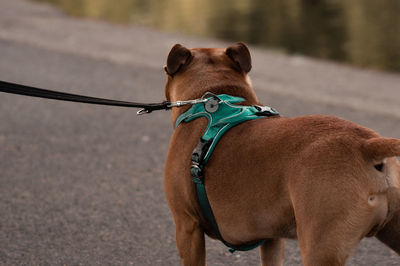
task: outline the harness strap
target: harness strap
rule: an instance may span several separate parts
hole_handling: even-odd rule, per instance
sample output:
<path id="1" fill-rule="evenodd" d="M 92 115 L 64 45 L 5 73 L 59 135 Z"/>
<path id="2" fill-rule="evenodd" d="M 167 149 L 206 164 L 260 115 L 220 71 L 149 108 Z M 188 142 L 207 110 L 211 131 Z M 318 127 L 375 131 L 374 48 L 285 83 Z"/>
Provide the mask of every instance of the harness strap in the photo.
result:
<path id="1" fill-rule="evenodd" d="M 241 251 L 247 251 L 255 248 L 263 244 L 266 240 L 258 241 L 257 243 L 248 245 L 232 245 L 224 240 L 220 232 L 214 215 L 208 199 L 204 183 L 204 179 L 203 170 L 219 140 L 227 130 L 243 122 L 267 116 L 276 116 L 280 114 L 271 107 L 251 106 L 238 106 L 232 104 L 244 101 L 244 98 L 235 97 L 228 95 L 214 95 L 210 94 L 209 100 L 203 104 L 200 103 L 193 106 L 186 112 L 177 118 L 176 127 L 182 122 L 189 122 L 200 117 L 207 117 L 208 121 L 208 125 L 199 142 L 192 154 L 191 158 L 192 164 L 190 170 L 196 189 L 197 197 L 200 207 L 205 218 L 212 228 L 218 239 L 228 247 L 230 252 Z"/>

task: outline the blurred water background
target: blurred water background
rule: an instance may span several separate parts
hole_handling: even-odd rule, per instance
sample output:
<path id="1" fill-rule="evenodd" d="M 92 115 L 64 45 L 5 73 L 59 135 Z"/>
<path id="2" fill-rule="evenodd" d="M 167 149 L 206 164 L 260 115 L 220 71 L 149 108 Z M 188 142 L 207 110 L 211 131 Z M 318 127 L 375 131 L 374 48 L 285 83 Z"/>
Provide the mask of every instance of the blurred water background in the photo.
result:
<path id="1" fill-rule="evenodd" d="M 64 10 L 67 14 L 107 20 L 116 23 L 132 24 L 155 28 L 167 31 L 200 36 L 214 37 L 232 41 L 244 41 L 251 44 L 263 46 L 292 54 L 299 54 L 342 62 L 348 62 L 354 65 L 390 71 L 400 71 L 400 0 L 394 0 L 213 0 L 120 0 L 116 1 L 108 0 L 34 0 L 55 4 Z"/>

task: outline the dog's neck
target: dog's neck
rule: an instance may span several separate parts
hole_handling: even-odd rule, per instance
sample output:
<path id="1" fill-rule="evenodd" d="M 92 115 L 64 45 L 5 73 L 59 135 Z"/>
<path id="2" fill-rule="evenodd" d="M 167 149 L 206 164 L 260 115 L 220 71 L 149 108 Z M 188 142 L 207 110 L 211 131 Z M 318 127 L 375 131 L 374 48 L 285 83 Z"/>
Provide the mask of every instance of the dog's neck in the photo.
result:
<path id="1" fill-rule="evenodd" d="M 195 90 L 185 90 L 190 93 L 183 93 L 178 97 L 172 97 L 170 101 L 178 101 L 198 99 L 202 97 L 205 93 L 210 92 L 216 94 L 216 95 L 221 94 L 226 94 L 234 96 L 241 97 L 245 99 L 245 101 L 240 103 L 240 105 L 255 105 L 259 104 L 258 100 L 254 91 L 250 86 L 246 84 L 245 86 L 229 85 L 220 85 L 206 88 L 192 92 Z M 186 106 L 188 107 L 173 108 L 171 112 L 171 119 L 174 126 L 176 120 L 180 115 L 188 110 L 191 106 Z"/>

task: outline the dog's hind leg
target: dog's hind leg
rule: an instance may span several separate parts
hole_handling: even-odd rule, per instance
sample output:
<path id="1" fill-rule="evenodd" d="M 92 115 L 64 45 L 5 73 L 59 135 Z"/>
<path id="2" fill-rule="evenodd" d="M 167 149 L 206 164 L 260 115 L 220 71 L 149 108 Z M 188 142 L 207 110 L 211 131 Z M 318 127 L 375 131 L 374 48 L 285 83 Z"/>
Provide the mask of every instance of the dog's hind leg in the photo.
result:
<path id="1" fill-rule="evenodd" d="M 284 243 L 285 245 L 284 239 L 279 238 L 277 239 L 271 239 L 267 240 L 261 245 L 260 250 L 261 265 L 264 266 L 279 266 L 283 265 L 284 255 Z"/>
<path id="2" fill-rule="evenodd" d="M 318 266 L 322 265 L 327 266 L 344 266 L 347 260 L 354 250 L 360 239 L 355 237 L 349 237 L 339 231 L 333 230 L 329 232 L 318 232 L 318 229 L 314 228 L 314 232 L 303 233 L 301 229 L 298 233 L 298 237 L 303 263 L 304 266 Z M 324 231 L 326 228 L 321 227 L 320 230 Z"/>
<path id="3" fill-rule="evenodd" d="M 376 237 L 400 255 L 400 189 L 392 188 L 388 191 L 389 210 L 394 213 L 389 215 L 392 216 L 387 224 L 377 233 Z"/>
<path id="4" fill-rule="evenodd" d="M 352 216 L 343 216 L 338 213 L 337 217 L 327 214 L 319 213 L 311 212 L 307 214 L 310 219 L 296 219 L 298 239 L 304 266 L 344 266 L 346 262 L 353 252 L 361 239 L 367 233 L 369 228 L 367 228 L 362 220 L 362 215 L 355 218 Z M 367 216 L 365 220 L 370 220 Z"/>
<path id="5" fill-rule="evenodd" d="M 400 255 L 400 211 L 398 211 L 394 216 L 386 225 L 377 235 L 376 237 Z"/>
<path id="6" fill-rule="evenodd" d="M 307 179 L 303 179 L 297 183 L 292 193 L 296 223 L 296 230 L 304 266 L 343 266 L 351 255 L 362 238 L 370 232 L 378 217 L 385 213 L 385 209 L 386 199 L 384 195 L 379 195 L 375 196 L 374 206 L 370 206 L 368 202 L 368 194 L 362 191 L 362 187 L 356 185 L 355 180 L 351 181 L 350 177 L 342 178 L 338 176 L 334 178 L 318 175 L 318 182 L 314 181 L 313 177 L 309 175 Z M 344 180 L 349 182 L 341 182 Z"/>
<path id="7" fill-rule="evenodd" d="M 204 232 L 199 225 L 198 222 L 194 221 L 192 217 L 180 215 L 179 219 L 175 219 L 176 227 L 176 241 L 178 250 L 181 260 L 183 266 L 205 266 L 205 243 Z"/>

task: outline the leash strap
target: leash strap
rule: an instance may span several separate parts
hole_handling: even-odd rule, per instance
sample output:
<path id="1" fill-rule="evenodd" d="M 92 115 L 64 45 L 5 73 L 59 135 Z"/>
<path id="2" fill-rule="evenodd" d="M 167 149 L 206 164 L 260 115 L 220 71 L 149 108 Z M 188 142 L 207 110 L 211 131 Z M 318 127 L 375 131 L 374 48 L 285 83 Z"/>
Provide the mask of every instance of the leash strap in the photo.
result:
<path id="1" fill-rule="evenodd" d="M 2 81 L 0 81 L 0 92 L 30 96 L 50 99 L 66 101 L 86 103 L 91 104 L 104 105 L 125 107 L 144 108 L 137 113 L 139 114 L 150 113 L 156 110 L 167 110 L 171 108 L 171 103 L 167 101 L 164 101 L 160 103 L 141 103 L 122 101 L 99 98 L 79 95 L 42 89 L 34 87 L 13 83 Z"/>
<path id="2" fill-rule="evenodd" d="M 197 197 L 200 207 L 205 218 L 211 226 L 218 239 L 228 247 L 230 252 L 241 251 L 247 251 L 255 248 L 263 244 L 265 240 L 259 241 L 253 244 L 247 245 L 232 245 L 224 240 L 220 232 L 214 215 L 208 199 L 204 183 L 204 168 L 210 157 L 216 145 L 225 132 L 231 128 L 243 122 L 267 116 L 278 116 L 279 114 L 276 110 L 270 107 L 252 106 L 238 106 L 233 104 L 244 101 L 244 98 L 235 97 L 228 95 L 209 95 L 208 101 L 204 103 L 199 103 L 194 105 L 185 113 L 178 117 L 175 128 L 182 122 L 189 122 L 200 117 L 206 117 L 208 120 L 208 125 L 199 142 L 192 154 L 191 159 L 192 163 L 190 171 L 193 181 L 196 187 Z"/>

